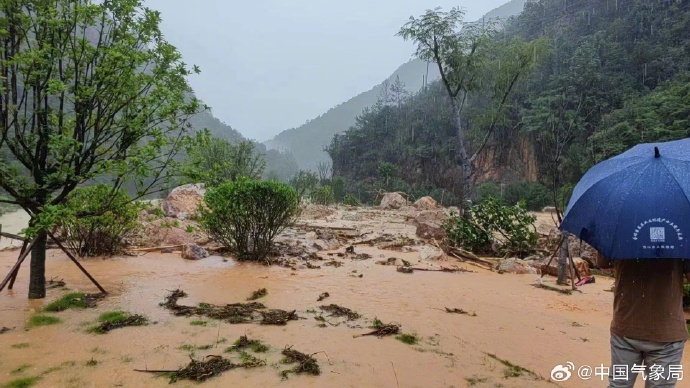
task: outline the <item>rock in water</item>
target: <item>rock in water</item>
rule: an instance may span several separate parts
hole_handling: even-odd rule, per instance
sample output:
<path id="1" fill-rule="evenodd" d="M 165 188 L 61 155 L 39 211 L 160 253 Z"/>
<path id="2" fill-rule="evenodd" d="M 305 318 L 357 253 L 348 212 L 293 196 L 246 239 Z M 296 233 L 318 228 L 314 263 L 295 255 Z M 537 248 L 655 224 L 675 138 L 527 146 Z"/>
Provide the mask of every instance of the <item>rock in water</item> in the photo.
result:
<path id="1" fill-rule="evenodd" d="M 433 210 L 438 208 L 438 204 L 433 198 L 429 196 L 426 196 L 419 199 L 414 203 L 414 207 L 420 210 Z"/>
<path id="2" fill-rule="evenodd" d="M 206 191 L 203 184 L 189 184 L 174 188 L 162 203 L 162 209 L 167 217 L 179 217 L 186 218 L 197 213 L 199 205 L 203 199 Z"/>
<path id="3" fill-rule="evenodd" d="M 200 260 L 209 256 L 208 251 L 201 247 L 195 244 L 187 244 L 183 246 L 181 255 L 183 259 L 192 260 Z"/>
<path id="4" fill-rule="evenodd" d="M 386 210 L 395 209 L 399 209 L 407 205 L 407 201 L 401 194 L 397 193 L 386 193 L 381 201 L 380 205 L 382 209 L 388 209 Z"/>

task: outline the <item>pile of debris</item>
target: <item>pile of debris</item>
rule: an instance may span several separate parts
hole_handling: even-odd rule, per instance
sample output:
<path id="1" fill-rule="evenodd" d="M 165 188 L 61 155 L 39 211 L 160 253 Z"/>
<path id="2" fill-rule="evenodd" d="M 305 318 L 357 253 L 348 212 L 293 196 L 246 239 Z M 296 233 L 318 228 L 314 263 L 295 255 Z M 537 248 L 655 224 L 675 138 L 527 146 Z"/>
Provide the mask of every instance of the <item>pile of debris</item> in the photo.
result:
<path id="1" fill-rule="evenodd" d="M 295 310 L 289 312 L 284 310 L 276 309 L 267 309 L 266 306 L 258 302 L 225 304 L 227 305 L 222 306 L 205 303 L 201 303 L 197 306 L 187 306 L 178 304 L 178 299 L 188 296 L 184 291 L 178 289 L 171 292 L 160 305 L 172 311 L 175 316 L 205 316 L 209 318 L 224 320 L 232 324 L 258 322 L 262 324 L 275 325 L 285 325 L 289 320 L 299 320 Z"/>

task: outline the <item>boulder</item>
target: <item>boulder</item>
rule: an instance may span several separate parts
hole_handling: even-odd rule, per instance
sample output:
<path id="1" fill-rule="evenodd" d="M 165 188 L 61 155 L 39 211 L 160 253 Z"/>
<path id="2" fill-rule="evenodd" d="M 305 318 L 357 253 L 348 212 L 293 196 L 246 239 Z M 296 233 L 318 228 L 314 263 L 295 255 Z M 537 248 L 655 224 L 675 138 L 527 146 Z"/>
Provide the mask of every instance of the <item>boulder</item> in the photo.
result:
<path id="1" fill-rule="evenodd" d="M 530 266 L 530 262 L 526 262 L 522 260 L 515 258 L 509 258 L 501 261 L 498 267 L 498 271 L 506 273 L 519 274 L 538 274 L 538 270 L 531 265 Z"/>
<path id="2" fill-rule="evenodd" d="M 443 227 L 444 222 L 450 218 L 443 210 L 430 210 L 419 212 L 415 217 L 413 223 L 416 227 L 416 236 L 426 239 L 434 239 L 441 240 L 446 237 L 446 233 Z"/>
<path id="3" fill-rule="evenodd" d="M 209 256 L 208 251 L 201 247 L 195 244 L 186 244 L 182 246 L 182 251 L 181 255 L 183 259 L 192 260 L 200 260 Z"/>
<path id="4" fill-rule="evenodd" d="M 386 193 L 381 201 L 380 207 L 387 210 L 394 209 L 399 209 L 407 205 L 407 201 L 401 194 L 397 193 Z"/>
<path id="5" fill-rule="evenodd" d="M 413 206 L 418 209 L 421 210 L 431 210 L 438 209 L 438 204 L 433 198 L 429 196 L 426 196 L 419 199 L 415 202 Z"/>
<path id="6" fill-rule="evenodd" d="M 190 184 L 186 185 L 180 186 L 172 190 L 162 203 L 162 209 L 167 217 L 178 217 L 181 213 L 183 218 L 197 213 L 199 205 L 203 199 L 206 191 L 203 184 Z"/>
<path id="7" fill-rule="evenodd" d="M 441 225 L 450 218 L 447 213 L 442 210 L 433 210 L 429 211 L 422 211 L 416 214 L 414 219 L 414 223 L 420 223 L 424 222 L 433 223 Z"/>
<path id="8" fill-rule="evenodd" d="M 425 261 L 433 260 L 437 260 L 443 257 L 444 253 L 440 250 L 436 248 L 425 246 L 419 251 L 420 260 Z"/>
<path id="9" fill-rule="evenodd" d="M 443 240 L 446 236 L 446 232 L 444 228 L 440 224 L 428 222 L 421 222 L 416 224 L 416 235 L 421 238 L 426 239 L 430 239 Z"/>

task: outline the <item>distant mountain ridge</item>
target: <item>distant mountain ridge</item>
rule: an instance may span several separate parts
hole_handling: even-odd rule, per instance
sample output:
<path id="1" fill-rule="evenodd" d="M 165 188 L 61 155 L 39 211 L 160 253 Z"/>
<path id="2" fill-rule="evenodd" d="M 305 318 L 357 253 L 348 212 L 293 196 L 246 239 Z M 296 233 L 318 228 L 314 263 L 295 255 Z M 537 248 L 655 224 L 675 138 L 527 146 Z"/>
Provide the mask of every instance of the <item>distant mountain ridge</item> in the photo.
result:
<path id="1" fill-rule="evenodd" d="M 428 64 L 416 58 L 399 67 L 387 80 L 360 94 L 332 108 L 325 113 L 296 128 L 288 129 L 278 134 L 274 138 L 263 143 L 269 149 L 282 149 L 291 151 L 297 161 L 299 168 L 315 170 L 318 163 L 330 161 L 329 156 L 322 150 L 328 145 L 335 134 L 346 131 L 355 124 L 356 118 L 361 114 L 362 110 L 375 104 L 387 83 L 392 83 L 399 77 L 400 81 L 404 83 L 408 91 L 413 92 L 419 91 L 425 82 L 431 82 L 439 77 L 438 70 L 434 64 Z M 517 15 L 522 11 L 527 0 L 513 0 L 485 14 L 484 19 L 507 18 Z"/>

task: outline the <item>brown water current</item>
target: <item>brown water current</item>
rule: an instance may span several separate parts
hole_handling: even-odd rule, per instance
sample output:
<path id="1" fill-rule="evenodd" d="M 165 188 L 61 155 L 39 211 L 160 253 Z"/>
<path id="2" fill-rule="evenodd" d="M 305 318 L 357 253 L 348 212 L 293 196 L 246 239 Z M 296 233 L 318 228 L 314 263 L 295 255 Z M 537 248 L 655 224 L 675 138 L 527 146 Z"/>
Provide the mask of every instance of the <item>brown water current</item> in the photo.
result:
<path id="1" fill-rule="evenodd" d="M 339 268 L 323 266 L 324 261 L 314 261 L 321 269 L 293 269 L 240 263 L 216 255 L 199 261 L 185 261 L 177 254 L 150 253 L 136 257 L 83 260 L 83 264 L 110 293 L 93 309 L 70 310 L 47 314 L 61 318 L 60 324 L 27 328 L 28 319 L 46 304 L 71 291 L 98 292 L 88 279 L 59 251 L 49 251 L 46 276 L 64 279 L 68 289 L 50 289 L 45 300 L 27 301 L 28 265 L 22 267 L 14 290 L 0 292 L 0 326 L 13 329 L 0 335 L 0 383 L 24 377 L 40 376 L 36 387 L 168 387 L 168 378 L 133 370 L 138 369 L 176 370 L 190 362 L 190 346 L 211 345 L 210 349 L 193 350 L 195 359 L 214 354 L 237 359 L 236 353 L 223 353 L 241 334 L 269 345 L 270 351 L 253 355 L 266 360 L 268 365 L 252 369 L 233 369 L 200 384 L 207 387 L 461 387 L 473 385 L 481 387 L 606 387 L 598 377 L 585 382 L 574 376 L 568 381 L 555 384 L 548 381 L 553 366 L 571 361 L 577 366 L 609 364 L 609 329 L 612 299 L 611 280 L 599 276 L 596 283 L 581 287 L 582 292 L 566 295 L 531 287 L 538 275 L 503 275 L 470 267 L 476 273 L 416 272 L 404 275 L 391 266 L 376 265 L 374 261 L 394 257 L 418 263 L 419 252 L 383 251 L 373 247 L 356 246 L 357 253 L 369 253 L 373 258 L 364 260 L 334 257 L 345 264 Z M 189 294 L 178 303 L 191 306 L 203 302 L 220 305 L 245 301 L 256 289 L 267 288 L 268 295 L 258 300 L 269 308 L 296 310 L 301 319 L 280 327 L 253 323 L 237 324 L 201 317 L 177 317 L 159 305 L 170 291 L 179 288 Z M 101 335 L 86 332 L 102 313 L 115 310 L 141 314 L 157 323 L 139 327 L 126 327 Z M 281 364 L 280 351 L 287 346 L 315 356 L 321 368 L 321 376 L 293 375 L 282 381 L 279 372 L 295 365 Z M 320 327 L 312 310 L 333 303 L 354 310 L 364 318 L 333 326 Z M 415 333 L 420 339 L 417 345 L 404 344 L 393 337 L 352 337 L 369 331 L 374 319 L 400 324 L 402 333 Z M 0 271 L 3 277 L 17 258 L 18 251 L 0 252 Z M 519 377 L 508 377 L 507 368 L 496 357 L 534 372 L 541 380 L 523 371 Z M 446 313 L 445 307 L 475 312 L 476 316 Z M 173 386 L 190 387 L 200 383 L 180 380 Z M 316 298 L 326 291 L 331 296 L 319 303 Z M 433 264 L 449 266 L 459 263 L 444 260 Z M 190 325 L 195 320 L 208 321 L 206 326 Z M 332 323 L 345 321 L 322 314 Z M 687 351 L 683 369 L 690 371 Z M 318 255 L 330 260 L 325 251 Z"/>

